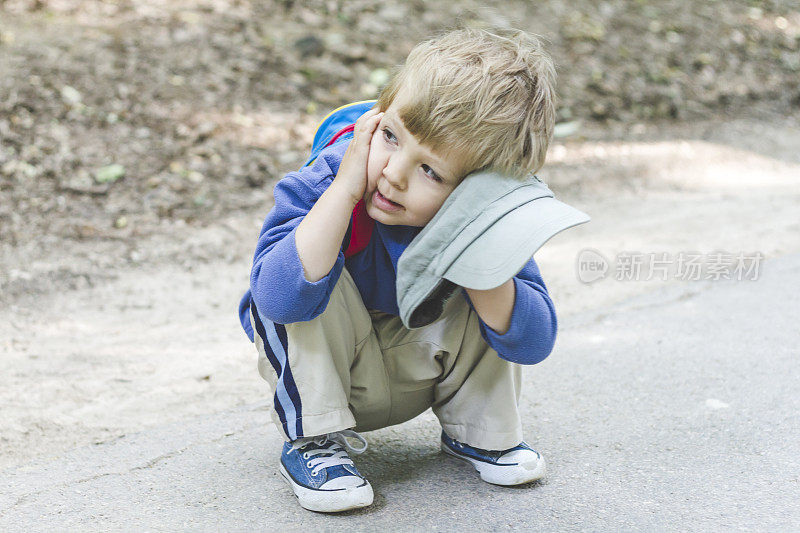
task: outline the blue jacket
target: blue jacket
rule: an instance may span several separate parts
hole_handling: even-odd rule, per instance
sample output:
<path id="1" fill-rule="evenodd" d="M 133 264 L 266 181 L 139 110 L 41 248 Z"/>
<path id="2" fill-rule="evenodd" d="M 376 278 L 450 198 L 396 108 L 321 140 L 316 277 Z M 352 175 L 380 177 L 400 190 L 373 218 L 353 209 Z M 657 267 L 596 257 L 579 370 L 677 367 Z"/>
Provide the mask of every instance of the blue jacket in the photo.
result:
<path id="1" fill-rule="evenodd" d="M 396 297 L 396 270 L 399 257 L 422 228 L 417 227 L 383 224 L 376 221 L 372 236 L 365 249 L 346 259 L 342 250 L 328 275 L 315 282 L 307 282 L 296 250 L 295 231 L 300 222 L 334 179 L 349 141 L 342 141 L 323 150 L 311 165 L 286 175 L 274 188 L 274 206 L 268 214 L 262 227 L 255 253 L 250 280 L 250 290 L 245 293 L 239 305 L 240 320 L 251 341 L 255 338 L 248 318 L 251 298 L 263 317 L 280 324 L 311 320 L 323 312 L 344 265 L 352 276 L 367 309 L 375 309 L 397 316 L 399 312 Z M 555 340 L 557 325 L 555 311 L 535 261 L 531 259 L 514 278 L 515 301 L 509 330 L 501 336 L 480 320 L 482 338 L 506 360 L 522 364 L 534 364 L 543 360 L 551 351 Z M 461 291 L 470 306 L 475 309 L 465 291 Z"/>

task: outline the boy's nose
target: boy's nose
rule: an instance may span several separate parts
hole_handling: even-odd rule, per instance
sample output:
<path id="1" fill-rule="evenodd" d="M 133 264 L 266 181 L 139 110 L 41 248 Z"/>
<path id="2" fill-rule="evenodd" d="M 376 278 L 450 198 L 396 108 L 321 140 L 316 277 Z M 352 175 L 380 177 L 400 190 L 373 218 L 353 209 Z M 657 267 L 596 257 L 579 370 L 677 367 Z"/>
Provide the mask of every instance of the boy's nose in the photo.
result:
<path id="1" fill-rule="evenodd" d="M 405 179 L 406 173 L 401 160 L 395 157 L 394 158 L 390 158 L 383 172 L 385 179 L 395 188 L 402 191 L 406 186 Z"/>

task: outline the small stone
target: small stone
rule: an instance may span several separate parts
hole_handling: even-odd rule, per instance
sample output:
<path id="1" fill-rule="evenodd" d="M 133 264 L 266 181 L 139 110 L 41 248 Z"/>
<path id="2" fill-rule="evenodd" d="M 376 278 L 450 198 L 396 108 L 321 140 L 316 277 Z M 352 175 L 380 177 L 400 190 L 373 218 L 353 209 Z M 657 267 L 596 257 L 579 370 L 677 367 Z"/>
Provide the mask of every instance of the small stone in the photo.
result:
<path id="1" fill-rule="evenodd" d="M 61 97 L 67 104 L 72 105 L 76 105 L 81 103 L 82 97 L 81 93 L 73 87 L 67 85 L 61 88 Z"/>
<path id="2" fill-rule="evenodd" d="M 707 52 L 702 52 L 695 57 L 695 65 L 699 66 L 708 65 L 712 64 L 714 60 L 714 56 Z"/>
<path id="3" fill-rule="evenodd" d="M 14 170 L 21 175 L 27 178 L 31 178 L 36 177 L 39 173 L 39 169 L 36 167 L 24 161 L 17 161 L 16 165 Z"/>
<path id="4" fill-rule="evenodd" d="M 705 401 L 707 407 L 716 410 L 728 408 L 730 407 L 729 404 L 717 399 L 710 398 Z"/>
<path id="5" fill-rule="evenodd" d="M 189 171 L 186 176 L 187 180 L 191 182 L 191 183 L 198 184 L 204 181 L 205 177 L 202 173 L 195 171 Z"/>
<path id="6" fill-rule="evenodd" d="M 329 49 L 333 50 L 341 48 L 343 49 L 348 48 L 346 39 L 344 33 L 334 32 L 329 32 L 323 36 L 326 45 Z"/>
<path id="7" fill-rule="evenodd" d="M 325 49 L 324 41 L 314 35 L 308 35 L 297 40 L 294 44 L 295 47 L 303 58 L 311 56 L 321 56 Z"/>
<path id="8" fill-rule="evenodd" d="M 9 176 L 13 175 L 16 169 L 18 162 L 12 159 L 12 160 L 5 162 L 0 169 L 0 173 L 5 174 L 3 175 Z"/>
<path id="9" fill-rule="evenodd" d="M 593 117 L 598 118 L 598 119 L 607 117 L 608 113 L 608 110 L 605 104 L 601 102 L 597 102 L 592 105 L 591 110 Z"/>
<path id="10" fill-rule="evenodd" d="M 671 44 L 676 44 L 680 43 L 682 39 L 679 33 L 674 31 L 668 31 L 666 34 L 666 40 Z"/>
<path id="11" fill-rule="evenodd" d="M 369 77 L 369 83 L 375 86 L 381 87 L 387 83 L 389 79 L 389 74 L 386 68 L 378 68 L 371 71 Z"/>
<path id="12" fill-rule="evenodd" d="M 120 216 L 115 220 L 114 225 L 115 228 L 120 229 L 124 228 L 128 225 L 128 221 L 126 217 L 124 216 Z"/>
<path id="13" fill-rule="evenodd" d="M 84 169 L 80 169 L 73 175 L 68 177 L 65 181 L 64 185 L 66 189 L 76 191 L 87 191 L 91 190 L 94 184 L 92 179 L 88 172 Z"/>

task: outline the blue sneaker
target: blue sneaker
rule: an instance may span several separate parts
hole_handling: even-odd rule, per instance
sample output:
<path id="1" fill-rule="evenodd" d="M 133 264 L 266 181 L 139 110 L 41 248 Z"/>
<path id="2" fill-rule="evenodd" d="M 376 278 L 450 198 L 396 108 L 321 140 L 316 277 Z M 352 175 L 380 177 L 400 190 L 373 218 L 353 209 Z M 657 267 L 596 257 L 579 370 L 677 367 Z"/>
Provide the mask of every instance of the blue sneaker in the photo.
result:
<path id="1" fill-rule="evenodd" d="M 507 486 L 523 484 L 543 478 L 546 473 L 546 466 L 544 458 L 524 442 L 510 449 L 495 451 L 476 448 L 452 439 L 443 430 L 441 438 L 441 448 L 443 452 L 468 462 L 477 470 L 484 481 L 494 484 Z"/>
<path id="2" fill-rule="evenodd" d="M 338 512 L 368 506 L 373 502 L 373 489 L 365 478 L 360 475 L 353 462 L 348 455 L 348 449 L 358 455 L 367 449 L 366 440 L 351 429 L 315 437 L 303 438 L 284 444 L 279 467 L 281 475 L 288 482 L 302 507 L 309 510 L 321 512 Z M 346 437 L 358 439 L 364 446 L 360 448 L 355 448 L 347 442 Z"/>

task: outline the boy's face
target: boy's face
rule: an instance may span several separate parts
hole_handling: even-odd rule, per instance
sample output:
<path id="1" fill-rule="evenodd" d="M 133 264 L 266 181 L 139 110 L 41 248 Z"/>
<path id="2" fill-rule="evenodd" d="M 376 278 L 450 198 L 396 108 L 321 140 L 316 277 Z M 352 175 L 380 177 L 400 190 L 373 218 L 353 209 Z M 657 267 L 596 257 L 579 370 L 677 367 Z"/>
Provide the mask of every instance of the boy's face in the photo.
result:
<path id="1" fill-rule="evenodd" d="M 385 112 L 372 138 L 367 167 L 367 183 L 364 199 L 368 216 L 386 225 L 424 226 L 433 218 L 448 196 L 455 188 L 463 176 L 459 155 L 437 153 L 418 143 L 416 139 L 405 127 L 398 114 L 397 97 Z M 396 203 L 388 205 L 386 197 Z"/>

